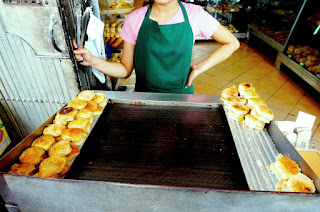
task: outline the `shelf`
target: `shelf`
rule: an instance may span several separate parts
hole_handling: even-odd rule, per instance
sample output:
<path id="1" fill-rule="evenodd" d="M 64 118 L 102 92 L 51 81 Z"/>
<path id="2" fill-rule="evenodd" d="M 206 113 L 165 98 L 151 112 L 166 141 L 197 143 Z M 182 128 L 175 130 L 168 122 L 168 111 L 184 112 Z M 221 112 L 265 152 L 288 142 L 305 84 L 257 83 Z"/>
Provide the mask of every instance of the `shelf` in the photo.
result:
<path id="1" fill-rule="evenodd" d="M 247 37 L 247 33 L 232 33 L 235 37 L 239 39 L 246 38 Z M 206 40 L 208 39 L 206 39 L 203 37 L 198 37 L 194 40 Z M 213 40 L 211 37 L 210 39 L 207 40 Z"/>
<path id="2" fill-rule="evenodd" d="M 278 53 L 278 55 L 276 61 L 276 66 L 278 70 L 280 70 L 280 66 L 282 62 L 285 65 L 295 73 L 302 79 L 319 92 L 320 92 L 320 79 L 319 79 L 314 75 L 301 66 L 291 59 L 282 53 Z"/>
<path id="3" fill-rule="evenodd" d="M 251 25 L 249 23 L 248 28 L 248 32 L 251 33 L 257 37 L 262 40 L 273 48 L 279 52 L 282 52 L 284 47 L 283 45 L 277 42 L 270 37 L 261 32 L 255 28 Z"/>

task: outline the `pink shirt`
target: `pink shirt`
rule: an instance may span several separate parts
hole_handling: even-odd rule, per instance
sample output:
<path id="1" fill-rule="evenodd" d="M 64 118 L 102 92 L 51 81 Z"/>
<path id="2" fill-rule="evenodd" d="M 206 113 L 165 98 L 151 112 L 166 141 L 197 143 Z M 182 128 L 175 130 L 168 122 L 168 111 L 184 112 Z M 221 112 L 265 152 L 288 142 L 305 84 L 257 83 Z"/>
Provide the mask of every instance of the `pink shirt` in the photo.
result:
<path id="1" fill-rule="evenodd" d="M 193 33 L 194 41 L 195 38 L 200 36 L 209 39 L 216 31 L 219 27 L 220 23 L 200 6 L 188 3 L 182 2 L 186 10 Z M 140 28 L 145 17 L 148 8 L 149 7 L 145 6 L 138 9 L 129 14 L 125 20 L 124 24 L 121 31 L 120 36 L 126 41 L 132 44 L 136 44 L 136 42 Z M 175 15 L 170 21 L 166 23 L 166 25 L 179 23 L 184 22 L 184 18 L 183 13 L 180 7 Z M 149 19 L 152 19 L 151 15 Z"/>

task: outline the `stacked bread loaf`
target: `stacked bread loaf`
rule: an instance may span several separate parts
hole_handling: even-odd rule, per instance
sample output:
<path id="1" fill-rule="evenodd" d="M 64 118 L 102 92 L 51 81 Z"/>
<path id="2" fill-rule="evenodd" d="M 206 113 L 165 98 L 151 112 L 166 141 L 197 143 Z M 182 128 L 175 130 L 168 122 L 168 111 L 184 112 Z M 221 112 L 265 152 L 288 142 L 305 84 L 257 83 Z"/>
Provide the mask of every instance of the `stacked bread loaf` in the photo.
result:
<path id="1" fill-rule="evenodd" d="M 277 177 L 278 182 L 275 189 L 276 191 L 291 192 L 315 193 L 315 186 L 312 180 L 301 172 L 301 170 L 298 165 L 292 160 L 283 156 L 282 154 L 279 154 L 276 161 L 270 165 L 270 169 L 272 173 Z"/>
<path id="2" fill-rule="evenodd" d="M 223 101 L 225 106 L 227 110 L 227 114 L 230 119 L 237 121 L 241 123 L 245 123 L 248 127 L 260 130 L 264 128 L 265 124 L 270 122 L 274 117 L 274 115 L 270 108 L 268 108 L 266 103 L 261 99 L 259 95 L 255 90 L 254 85 L 247 83 L 240 83 L 238 88 L 234 86 L 223 90 L 221 96 L 221 101 Z"/>
<path id="3" fill-rule="evenodd" d="M 53 123 L 44 128 L 42 135 L 33 141 L 31 147 L 26 149 L 19 157 L 21 164 L 14 164 L 11 168 L 9 172 L 10 173 L 26 175 L 32 175 L 37 172 L 34 176 L 42 177 L 61 178 L 69 171 L 71 164 L 74 159 L 80 152 L 80 150 L 91 130 L 94 118 L 101 114 L 107 103 L 106 98 L 103 93 L 95 93 L 94 91 L 86 90 L 81 92 L 64 107 L 56 113 Z"/>
<path id="4" fill-rule="evenodd" d="M 116 48 L 120 48 L 120 45 L 121 47 L 123 43 L 123 39 L 120 36 L 120 34 L 122 27 L 124 23 L 124 19 L 113 19 L 111 20 L 105 24 L 105 29 L 104 27 L 105 35 L 105 40 L 106 44 L 108 42 L 111 47 Z"/>

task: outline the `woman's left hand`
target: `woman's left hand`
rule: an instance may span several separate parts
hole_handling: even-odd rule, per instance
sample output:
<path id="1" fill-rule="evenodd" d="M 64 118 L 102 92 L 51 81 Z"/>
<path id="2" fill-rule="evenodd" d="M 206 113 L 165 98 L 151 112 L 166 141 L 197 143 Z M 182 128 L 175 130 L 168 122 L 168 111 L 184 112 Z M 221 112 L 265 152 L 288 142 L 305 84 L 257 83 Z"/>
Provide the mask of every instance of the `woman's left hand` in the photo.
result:
<path id="1" fill-rule="evenodd" d="M 200 69 L 198 65 L 191 65 L 190 68 L 190 72 L 188 78 L 187 85 L 186 83 L 185 88 L 189 88 L 187 87 L 191 86 L 192 83 L 195 78 L 201 73 Z"/>

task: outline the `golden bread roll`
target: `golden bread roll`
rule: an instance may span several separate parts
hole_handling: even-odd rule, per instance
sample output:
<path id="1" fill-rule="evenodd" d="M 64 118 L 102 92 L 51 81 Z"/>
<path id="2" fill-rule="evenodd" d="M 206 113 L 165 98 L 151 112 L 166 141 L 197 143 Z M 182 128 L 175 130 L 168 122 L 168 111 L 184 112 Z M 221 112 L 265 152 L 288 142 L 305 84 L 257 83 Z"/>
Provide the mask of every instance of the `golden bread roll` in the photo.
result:
<path id="1" fill-rule="evenodd" d="M 61 121 L 69 121 L 67 122 L 74 120 L 76 116 L 77 112 L 77 110 L 71 107 L 66 107 L 62 108 L 62 109 L 57 112 L 59 113 L 57 113 L 55 118 L 60 120 Z"/>
<path id="2" fill-rule="evenodd" d="M 98 104 L 104 101 L 105 101 L 106 98 L 105 97 L 103 93 L 96 93 L 93 99 L 92 100 L 97 102 Z"/>
<path id="3" fill-rule="evenodd" d="M 228 110 L 227 114 L 230 119 L 237 121 L 241 123 L 242 123 L 244 119 L 244 115 L 239 115 L 234 113 L 233 111 L 229 110 Z"/>
<path id="4" fill-rule="evenodd" d="M 85 108 L 83 109 L 78 110 L 78 112 L 76 116 L 76 118 L 86 118 L 88 119 L 92 117 L 93 116 L 93 112 L 90 110 Z"/>
<path id="5" fill-rule="evenodd" d="M 78 98 L 79 100 L 90 101 L 94 98 L 95 94 L 95 92 L 90 90 L 86 90 L 82 91 L 78 94 Z"/>
<path id="6" fill-rule="evenodd" d="M 266 102 L 263 100 L 259 98 L 249 98 L 248 101 L 247 105 L 250 109 L 254 109 L 254 107 L 258 105 L 262 105 L 267 106 Z"/>
<path id="7" fill-rule="evenodd" d="M 270 120 L 267 119 L 257 113 L 255 109 L 252 109 L 250 113 L 252 114 L 250 115 L 252 115 L 256 118 L 262 122 L 266 123 L 270 123 Z"/>
<path id="8" fill-rule="evenodd" d="M 254 90 L 249 90 L 251 89 L 247 90 L 239 91 L 240 95 L 245 98 L 247 99 L 254 98 L 258 98 L 260 97 L 258 93 Z"/>
<path id="9" fill-rule="evenodd" d="M 266 119 L 270 120 L 269 121 L 273 120 L 274 116 L 274 115 L 271 109 L 266 106 L 262 105 L 257 105 L 254 109 L 256 110 L 257 114 L 258 114 Z"/>
<path id="10" fill-rule="evenodd" d="M 55 156 L 51 156 L 45 159 L 40 163 L 39 170 L 41 172 L 48 171 L 53 172 L 57 174 L 59 174 L 64 170 L 66 166 L 68 161 L 69 161 L 67 157 L 54 155 Z"/>
<path id="11" fill-rule="evenodd" d="M 305 175 L 301 173 L 297 173 L 299 174 L 292 175 L 286 180 L 282 180 L 277 183 L 276 187 L 276 191 L 289 192 L 296 192 L 311 193 L 315 193 L 316 190 L 313 181 Z"/>
<path id="12" fill-rule="evenodd" d="M 249 83 L 240 83 L 239 86 L 239 93 L 241 90 L 241 92 L 246 90 L 250 90 L 255 91 L 255 89 L 253 85 Z"/>
<path id="13" fill-rule="evenodd" d="M 70 101 L 67 105 L 67 107 L 71 107 L 75 109 L 79 109 L 77 110 L 85 108 L 87 106 L 87 102 L 83 100 L 73 100 L 75 101 Z"/>
<path id="14" fill-rule="evenodd" d="M 20 155 L 19 160 L 24 164 L 31 164 L 36 165 L 40 164 L 41 161 L 47 157 L 43 148 L 39 147 L 31 147 L 27 149 Z"/>
<path id="15" fill-rule="evenodd" d="M 224 101 L 224 99 L 225 99 L 232 96 L 238 96 L 238 90 L 234 85 L 233 87 L 227 88 L 223 90 L 221 96 L 221 100 Z"/>
<path id="16" fill-rule="evenodd" d="M 231 96 L 233 97 L 229 97 L 225 99 L 224 100 L 224 105 L 229 109 L 231 105 L 239 104 L 241 105 L 245 105 L 247 101 L 245 98 L 240 97 L 236 96 Z"/>
<path id="17" fill-rule="evenodd" d="M 76 159 L 76 156 L 80 154 L 80 152 L 79 148 L 78 148 L 75 146 L 71 145 L 71 147 L 72 151 L 66 156 L 70 161 L 74 159 L 75 157 Z"/>
<path id="18" fill-rule="evenodd" d="M 51 135 L 43 135 L 34 140 L 31 146 L 37 147 L 41 147 L 42 148 L 46 151 L 52 146 L 52 144 L 56 142 L 54 137 Z"/>
<path id="19" fill-rule="evenodd" d="M 84 128 L 84 130 L 88 135 L 90 133 L 91 129 L 91 123 L 88 122 L 87 126 Z"/>
<path id="20" fill-rule="evenodd" d="M 70 129 L 66 129 L 62 131 L 62 137 L 63 139 L 72 141 L 72 145 L 73 144 L 77 146 L 81 146 L 85 141 L 87 137 L 87 133 L 82 129 L 76 128 L 72 128 Z"/>
<path id="21" fill-rule="evenodd" d="M 99 103 L 98 106 L 101 108 L 105 107 L 107 104 L 107 100 L 104 101 Z"/>
<path id="22" fill-rule="evenodd" d="M 55 117 L 54 121 L 53 119 L 53 124 L 66 126 L 68 123 L 68 121 L 61 120 L 57 117 Z"/>
<path id="23" fill-rule="evenodd" d="M 44 127 L 43 134 L 46 135 L 51 135 L 55 137 L 57 137 L 61 135 L 61 131 L 64 129 L 66 129 L 66 126 L 61 125 L 51 124 L 52 125 L 48 125 L 45 129 Z"/>
<path id="24" fill-rule="evenodd" d="M 275 162 L 270 165 L 270 169 L 271 171 L 276 177 L 279 181 L 282 180 L 287 180 L 291 175 L 295 175 L 299 173 L 301 171 L 297 163 L 292 160 L 283 156 L 282 154 L 279 154 L 276 159 L 276 162 Z"/>
<path id="25" fill-rule="evenodd" d="M 238 116 L 247 114 L 249 112 L 249 108 L 245 105 L 235 104 L 230 106 L 230 110 L 233 112 Z"/>
<path id="26" fill-rule="evenodd" d="M 68 127 L 69 129 L 74 128 L 76 128 L 85 129 L 85 128 L 88 123 L 88 119 L 86 118 L 79 118 L 81 117 L 77 118 L 74 120 L 68 123 Z"/>
<path id="27" fill-rule="evenodd" d="M 87 104 L 86 109 L 88 109 L 93 112 L 98 108 L 98 104 L 94 101 L 88 101 Z"/>
<path id="28" fill-rule="evenodd" d="M 261 130 L 264 128 L 265 123 L 264 123 L 260 121 L 252 115 L 250 114 L 246 114 L 244 119 L 244 123 L 249 127 L 254 129 Z"/>
<path id="29" fill-rule="evenodd" d="M 66 140 L 62 140 L 58 142 L 53 145 L 48 151 L 48 155 L 51 156 L 56 155 L 61 156 L 65 156 L 71 153 L 72 149 L 70 145 L 70 141 Z"/>
<path id="30" fill-rule="evenodd" d="M 35 165 L 31 164 L 14 164 L 11 168 L 9 172 L 10 173 L 22 175 L 33 175 L 36 170 L 36 169 Z"/>
<path id="31" fill-rule="evenodd" d="M 59 177 L 56 173 L 48 171 L 44 171 L 42 172 L 38 172 L 32 176 L 40 177 L 55 178 L 59 179 Z"/>
<path id="32" fill-rule="evenodd" d="M 102 114 L 102 110 L 99 106 L 94 112 L 93 110 L 93 116 L 97 116 Z"/>
<path id="33" fill-rule="evenodd" d="M 71 160 L 68 160 L 66 166 L 65 167 L 60 174 L 60 176 L 64 176 L 70 169 L 71 164 L 70 161 Z"/>
<path id="34" fill-rule="evenodd" d="M 58 142 L 62 140 L 63 140 L 61 135 L 57 137 L 55 137 L 55 141 Z"/>
<path id="35" fill-rule="evenodd" d="M 90 124 L 92 124 L 94 120 L 93 116 L 88 119 L 88 124 L 92 125 Z"/>

